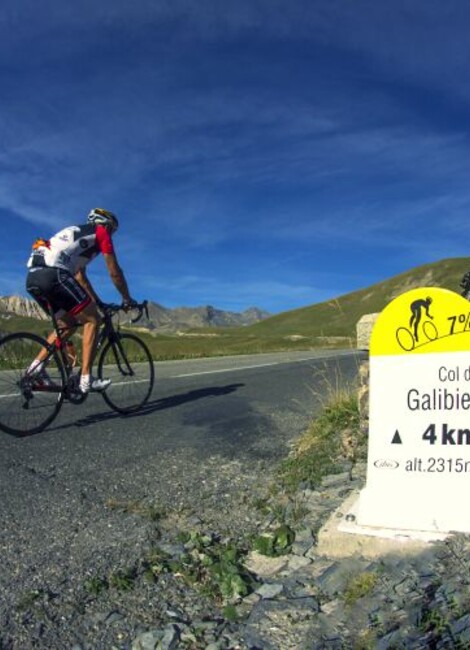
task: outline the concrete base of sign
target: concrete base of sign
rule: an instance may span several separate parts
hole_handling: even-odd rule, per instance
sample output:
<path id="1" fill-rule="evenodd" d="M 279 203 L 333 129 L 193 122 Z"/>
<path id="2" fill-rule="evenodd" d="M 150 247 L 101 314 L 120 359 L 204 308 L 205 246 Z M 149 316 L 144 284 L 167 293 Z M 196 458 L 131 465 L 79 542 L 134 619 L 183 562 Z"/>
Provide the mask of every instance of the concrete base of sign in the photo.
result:
<path id="1" fill-rule="evenodd" d="M 350 556 L 356 554 L 368 558 L 373 558 L 392 553 L 406 554 L 419 552 L 428 548 L 430 543 L 446 539 L 450 534 L 442 533 L 380 528 L 368 526 L 361 526 L 357 524 L 357 518 L 360 492 L 355 490 L 345 501 L 330 517 L 318 534 L 317 552 L 321 555 L 338 558 Z"/>
<path id="2" fill-rule="evenodd" d="M 381 485 L 377 485 L 377 479 L 371 488 L 368 483 L 361 493 L 358 506 L 357 521 L 362 526 L 389 529 L 401 529 L 412 530 L 419 534 L 423 531 L 430 534 L 444 534 L 454 532 L 470 533 L 470 513 L 462 505 L 459 495 L 463 493 L 444 489 L 437 481 L 432 473 L 428 473 L 426 477 L 420 477 L 421 482 L 414 491 L 410 489 L 412 485 L 406 485 L 408 492 L 403 489 L 403 483 L 394 483 L 390 479 L 390 473 L 386 477 L 388 481 L 383 480 Z M 425 480 L 426 491 L 422 486 Z M 445 476 L 441 481 L 445 481 Z"/>

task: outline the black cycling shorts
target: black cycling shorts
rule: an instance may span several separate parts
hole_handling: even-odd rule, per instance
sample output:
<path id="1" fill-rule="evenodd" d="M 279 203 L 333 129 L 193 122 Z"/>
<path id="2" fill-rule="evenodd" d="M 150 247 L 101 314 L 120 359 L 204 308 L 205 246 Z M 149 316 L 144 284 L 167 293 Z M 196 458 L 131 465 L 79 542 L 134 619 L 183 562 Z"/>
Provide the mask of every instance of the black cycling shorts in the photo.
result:
<path id="1" fill-rule="evenodd" d="M 79 283 L 68 271 L 54 267 L 36 267 L 30 269 L 26 281 L 26 289 L 28 292 L 44 310 L 49 315 L 51 310 L 58 319 L 65 314 L 74 316 L 83 310 L 91 302 L 91 298 Z"/>

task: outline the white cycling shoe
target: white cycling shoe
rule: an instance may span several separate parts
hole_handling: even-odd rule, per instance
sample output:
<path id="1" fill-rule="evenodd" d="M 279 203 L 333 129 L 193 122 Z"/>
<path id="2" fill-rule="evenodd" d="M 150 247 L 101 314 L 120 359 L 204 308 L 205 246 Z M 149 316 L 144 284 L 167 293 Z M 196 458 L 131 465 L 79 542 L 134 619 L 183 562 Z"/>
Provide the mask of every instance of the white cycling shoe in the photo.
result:
<path id="1" fill-rule="evenodd" d="M 80 381 L 79 388 L 82 393 L 97 392 L 102 392 L 106 390 L 109 386 L 112 380 L 106 379 L 93 378 L 92 376 L 81 376 Z"/>

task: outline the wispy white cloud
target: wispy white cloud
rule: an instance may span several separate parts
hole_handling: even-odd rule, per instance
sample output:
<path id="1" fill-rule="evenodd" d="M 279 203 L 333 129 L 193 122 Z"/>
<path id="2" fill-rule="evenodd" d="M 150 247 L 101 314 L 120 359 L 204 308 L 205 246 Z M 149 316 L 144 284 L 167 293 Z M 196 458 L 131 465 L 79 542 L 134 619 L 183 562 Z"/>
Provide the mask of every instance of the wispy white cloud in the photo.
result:
<path id="1" fill-rule="evenodd" d="M 293 308 L 328 299 L 335 295 L 335 289 L 326 291 L 316 286 L 268 280 L 231 282 L 220 280 L 211 276 L 189 276 L 177 278 L 172 277 L 164 279 L 149 276 L 142 284 L 158 298 L 159 294 L 169 299 L 164 306 L 175 307 L 186 304 L 186 298 L 189 293 L 193 299 L 192 306 L 211 304 L 216 306 L 223 305 L 227 309 L 238 311 L 251 306 L 266 307 L 270 306 L 271 309 Z"/>
<path id="2" fill-rule="evenodd" d="M 390 119 L 394 112 L 387 97 L 376 97 L 373 109 L 368 109 L 368 92 L 350 115 L 348 106 L 339 107 L 345 98 L 338 88 L 319 87 L 318 105 L 313 107 L 309 96 L 273 97 L 272 89 L 263 87 L 239 88 L 191 88 L 190 93 L 168 80 L 176 64 L 153 73 L 151 60 L 136 67 L 126 66 L 110 71 L 99 66 L 81 79 L 68 81 L 61 76 L 51 87 L 49 105 L 42 122 L 34 111 L 13 123 L 14 132 L 23 132 L 21 143 L 15 141 L 3 157 L 6 181 L 18 210 L 25 199 L 38 208 L 38 215 L 46 218 L 46 199 L 70 213 L 83 205 L 83 188 L 92 196 L 113 200 L 118 194 L 116 188 L 143 188 L 142 200 L 150 207 L 164 208 L 174 204 L 174 213 L 167 217 L 171 222 L 178 213 L 183 223 L 190 219 L 183 214 L 192 214 L 194 223 L 198 221 L 207 200 L 200 179 L 213 186 L 220 183 L 268 184 L 285 185 L 304 179 L 311 183 L 324 183 L 337 177 L 354 176 L 365 166 L 378 172 L 410 174 L 408 183 L 420 175 L 440 172 L 449 175 L 454 171 L 449 165 L 463 169 L 466 144 L 456 135 L 453 148 L 449 138 L 392 127 L 366 126 L 369 114 L 381 112 L 383 119 Z M 90 12 L 87 20 L 100 25 L 103 20 L 110 30 L 123 19 L 139 20 L 151 16 L 156 22 L 176 13 L 187 21 L 206 23 L 216 32 L 222 29 L 214 3 L 205 3 L 196 13 L 189 3 L 182 2 L 172 8 L 166 3 L 156 11 L 148 2 L 130 13 L 125 3 Z M 344 25 L 358 22 L 358 16 L 340 2 L 333 6 L 321 3 L 301 21 L 300 11 L 294 6 L 281 22 L 280 3 L 273 3 L 264 34 L 276 34 L 277 24 L 317 23 L 322 41 L 329 43 L 326 34 L 343 36 L 342 47 L 352 39 L 342 32 Z M 230 5 L 223 15 L 224 26 L 233 25 L 234 30 L 260 25 L 265 3 L 254 3 L 252 7 Z M 83 23 L 83 13 L 80 18 L 73 11 L 53 13 L 46 31 Z M 165 188 L 157 179 L 164 173 L 179 176 L 179 202 L 175 200 L 174 185 Z M 66 101 L 74 121 L 59 119 L 57 105 L 64 107 Z M 11 121 L 17 105 L 8 103 L 1 116 Z M 184 191 L 191 194 L 194 207 L 188 208 Z M 371 38 L 362 40 L 363 47 L 377 45 Z M 34 220 L 38 218 L 30 209 L 23 212 Z M 357 116 L 363 109 L 362 125 L 358 127 Z M 150 84 L 153 93 L 142 92 Z"/>

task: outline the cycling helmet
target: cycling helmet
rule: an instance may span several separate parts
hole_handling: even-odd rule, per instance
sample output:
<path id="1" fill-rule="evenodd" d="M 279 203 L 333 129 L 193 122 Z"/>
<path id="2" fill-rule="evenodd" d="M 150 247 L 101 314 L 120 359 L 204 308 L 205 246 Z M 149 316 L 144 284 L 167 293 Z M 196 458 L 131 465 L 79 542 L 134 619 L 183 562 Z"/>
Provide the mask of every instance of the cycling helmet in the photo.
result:
<path id="1" fill-rule="evenodd" d="M 88 222 L 97 225 L 112 225 L 115 231 L 117 229 L 119 224 L 117 218 L 115 214 L 109 211 L 102 208 L 94 208 L 88 215 Z"/>

